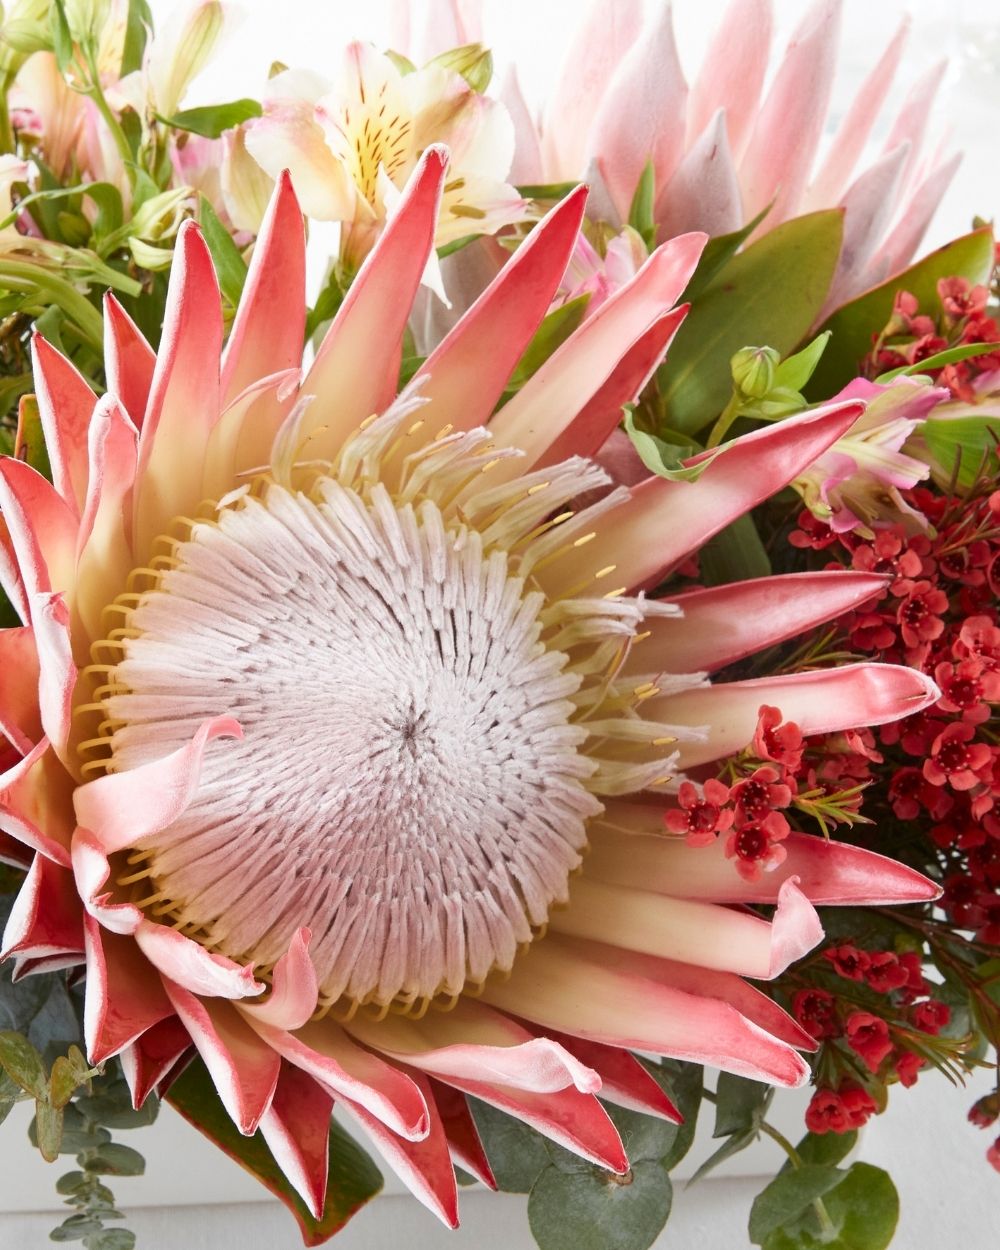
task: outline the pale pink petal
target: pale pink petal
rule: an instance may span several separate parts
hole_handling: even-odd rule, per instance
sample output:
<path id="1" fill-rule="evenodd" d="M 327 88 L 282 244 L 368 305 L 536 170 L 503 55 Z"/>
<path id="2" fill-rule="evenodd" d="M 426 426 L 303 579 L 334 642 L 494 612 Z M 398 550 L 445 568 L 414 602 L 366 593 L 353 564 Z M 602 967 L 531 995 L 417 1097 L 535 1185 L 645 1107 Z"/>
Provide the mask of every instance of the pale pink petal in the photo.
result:
<path id="1" fill-rule="evenodd" d="M 176 929 L 144 919 L 134 931 L 134 940 L 151 965 L 165 977 L 187 992 L 210 998 L 239 999 L 256 996 L 264 991 L 265 985 L 255 979 L 252 965 L 243 965 L 222 955 L 212 953 Z"/>
<path id="2" fill-rule="evenodd" d="M 729 144 L 726 127 L 726 115 L 720 110 L 711 119 L 681 160 L 669 181 L 657 190 L 656 217 L 660 238 L 668 238 L 685 231 L 702 230 L 714 237 L 740 229 L 744 216 L 739 181 Z"/>
<path id="3" fill-rule="evenodd" d="M 202 468 L 202 493 L 206 499 L 220 499 L 242 481 L 240 475 L 269 464 L 275 438 L 294 406 L 302 371 L 296 368 L 262 378 L 248 387 L 225 408 L 209 435 Z"/>
<path id="4" fill-rule="evenodd" d="M 643 625 L 649 636 L 632 649 L 624 665 L 623 673 L 713 672 L 757 652 L 805 632 L 852 609 L 884 590 L 888 581 L 877 574 L 848 571 L 820 571 L 760 578 L 692 591 L 670 598 L 682 610 L 682 617 L 652 617 Z"/>
<path id="5" fill-rule="evenodd" d="M 515 155 L 508 176 L 510 182 L 516 186 L 536 185 L 545 182 L 538 128 L 523 95 L 515 66 L 511 64 L 505 72 L 499 97 L 507 109 L 514 127 L 515 141 Z"/>
<path id="6" fill-rule="evenodd" d="M 42 475 L 21 460 L 4 457 L 0 459 L 0 504 L 28 599 L 35 593 L 66 590 L 73 585 L 78 522 L 76 504 L 71 508 Z"/>
<path id="7" fill-rule="evenodd" d="M 677 725 L 707 727 L 704 741 L 678 743 L 679 766 L 685 770 L 746 748 L 753 738 L 761 705 L 779 706 L 784 720 L 796 722 L 805 737 L 889 723 L 912 715 L 935 703 L 941 693 L 930 678 L 912 669 L 897 665 L 861 663 L 835 668 L 700 687 L 667 697 L 652 698 L 646 706 L 648 716 Z"/>
<path id="8" fill-rule="evenodd" d="M 854 95 L 851 105 L 830 143 L 827 156 L 816 177 L 808 189 L 805 206 L 810 209 L 818 209 L 838 203 L 864 150 L 881 108 L 891 89 L 908 34 L 909 17 L 905 15 L 896 33 L 871 72 Z"/>
<path id="9" fill-rule="evenodd" d="M 784 486 L 846 432 L 864 409 L 860 403 L 833 404 L 755 431 L 734 441 L 722 450 L 696 481 L 672 481 L 652 476 L 631 491 L 631 497 L 604 516 L 596 539 L 544 569 L 542 579 L 548 593 L 557 593 L 612 565 L 615 584 L 631 588 L 645 585 L 660 578 L 721 529 Z"/>
<path id="10" fill-rule="evenodd" d="M 84 907 L 89 914 L 99 921 L 103 928 L 115 933 L 133 935 L 144 922 L 144 916 L 140 909 L 130 903 L 116 902 L 112 891 L 108 888 L 111 869 L 106 851 L 87 830 L 77 829 L 73 836 L 72 849 L 72 865 L 78 892 Z"/>
<path id="11" fill-rule="evenodd" d="M 75 607 L 90 638 L 100 638 L 105 631 L 101 616 L 108 601 L 107 586 L 124 586 L 129 572 L 136 564 L 128 530 L 128 501 L 134 484 L 137 461 L 137 432 L 128 414 L 113 396 L 108 394 L 98 401 L 89 432 L 89 484 L 79 531 Z"/>
<path id="12" fill-rule="evenodd" d="M 168 826 L 184 811 L 198 787 L 204 751 L 210 742 L 225 737 L 242 738 L 239 723 L 230 717 L 220 716 L 203 723 L 189 744 L 158 760 L 118 773 L 103 775 L 77 788 L 73 796 L 78 823 L 91 832 L 108 854 L 124 849 Z"/>
<path id="13" fill-rule="evenodd" d="M 393 1132 L 414 1140 L 422 1139 L 428 1132 L 428 1110 L 419 1087 L 409 1075 L 352 1041 L 340 1027 L 329 1018 L 308 1024 L 292 1033 L 267 1025 L 248 1012 L 244 1017 L 265 1042 L 286 1060 L 300 1068 L 338 1097 L 348 1099 L 369 1112 Z"/>
<path id="14" fill-rule="evenodd" d="M 744 211 L 749 220 L 774 201 L 774 205 L 761 229 L 766 231 L 795 214 L 821 136 L 829 102 L 837 52 L 841 0 L 816 0 L 793 35 L 760 111 L 740 165 L 740 178 L 744 193 Z"/>
<path id="15" fill-rule="evenodd" d="M 904 144 L 908 145 L 908 158 L 905 164 L 903 174 L 904 180 L 912 172 L 919 156 L 929 120 L 933 114 L 934 102 L 948 67 L 948 59 L 942 59 L 932 65 L 913 83 L 902 104 L 887 137 L 884 149 L 886 153 L 892 152 Z"/>
<path id="16" fill-rule="evenodd" d="M 420 66 L 448 50 L 483 41 L 482 0 L 415 0 L 410 0 L 405 28 L 407 32 L 406 43 L 394 42 L 392 46 L 397 50 L 403 51 Z M 397 32 L 402 24 L 397 21 Z"/>
<path id="17" fill-rule="evenodd" d="M 39 662 L 38 701 L 42 728 L 56 754 L 69 769 L 75 761 L 71 759 L 69 741 L 72 719 L 72 699 L 78 673 L 73 661 L 70 633 L 70 613 L 62 595 L 38 593 L 32 596 L 30 605 Z"/>
<path id="18" fill-rule="evenodd" d="M 305 238 L 302 214 L 287 172 L 283 171 L 279 177 L 265 218 L 258 235 L 238 311 L 223 355 L 221 386 L 223 407 L 228 405 L 248 386 L 266 376 L 300 367 L 305 329 Z"/>
<path id="19" fill-rule="evenodd" d="M 296 933 L 287 952 L 275 964 L 272 976 L 272 991 L 262 1002 L 243 1004 L 243 1010 L 251 1014 L 255 1020 L 282 1030 L 295 1030 L 306 1024 L 316 1010 L 318 991 L 316 972 L 308 953 L 310 930 L 303 928 Z"/>
<path id="20" fill-rule="evenodd" d="M 190 472 L 190 464 L 201 461 L 210 430 L 219 417 L 219 364 L 223 330 L 220 293 L 212 259 L 198 226 L 190 219 L 182 224 L 177 236 L 165 310 L 163 333 L 139 444 L 138 487 L 135 504 L 135 542 L 137 550 L 145 550 L 171 520 L 196 508 L 200 501 L 200 478 Z"/>
<path id="21" fill-rule="evenodd" d="M 536 463 L 537 469 L 555 464 L 574 455 L 595 457 L 616 431 L 623 417 L 624 405 L 634 402 L 645 387 L 661 362 L 690 307 L 685 304 L 660 317 L 627 351 L 604 383 L 540 457 Z M 646 476 L 647 471 L 639 460 L 641 476 Z"/>
<path id="22" fill-rule="evenodd" d="M 615 948 L 551 934 L 519 958 L 508 981 L 486 984 L 483 1001 L 538 1024 L 607 1044 L 699 1062 L 773 1084 L 795 1086 L 807 1080 L 809 1069 L 800 1056 L 724 1003 L 692 993 L 681 992 L 652 978 L 649 969 L 661 961 Z"/>
<path id="23" fill-rule="evenodd" d="M 280 1071 L 280 1059 L 247 1025 L 232 1003 L 216 999 L 205 1002 L 166 979 L 164 985 L 171 1002 L 205 1063 L 224 1106 L 237 1128 L 245 1135 L 252 1135 L 271 1103 Z"/>
<path id="24" fill-rule="evenodd" d="M 78 370 L 39 334 L 32 337 L 32 355 L 36 397 L 55 488 L 74 513 L 79 514 L 83 507 L 87 488 L 87 431 L 96 400 L 95 394 Z"/>
<path id="25" fill-rule="evenodd" d="M 303 436 L 323 430 L 323 443 L 332 453 L 367 416 L 384 411 L 395 395 L 403 336 L 409 312 L 431 249 L 448 159 L 443 148 L 428 147 L 404 191 L 397 210 L 366 259 L 321 344 L 302 388 L 303 394 L 317 397 L 301 427 Z"/>
<path id="26" fill-rule="evenodd" d="M 186 1028 L 175 1014 L 149 1029 L 121 1052 L 119 1059 L 132 1096 L 133 1107 L 138 1108 L 142 1106 L 149 1094 L 175 1066 L 180 1058 L 191 1046 L 191 1039 Z"/>
<path id="27" fill-rule="evenodd" d="M 247 124 L 244 143 L 248 152 L 267 174 L 277 179 L 285 169 L 290 174 L 303 210 L 315 220 L 351 222 L 359 195 L 344 163 L 336 157 L 328 144 L 322 127 L 316 120 L 314 103 L 306 99 L 278 98 L 265 101 L 264 115 Z"/>
<path id="28" fill-rule="evenodd" d="M 814 836 L 793 833 L 781 843 L 787 854 L 782 864 L 750 881 L 742 879 L 725 853 L 725 838 L 705 847 L 690 847 L 681 839 L 663 836 L 663 804 L 615 803 L 608 813 L 609 823 L 595 824 L 590 832 L 592 850 L 587 860 L 587 874 L 624 886 L 722 903 L 775 903 L 783 881 L 796 876 L 800 890 L 812 903 L 820 905 L 876 905 L 931 901 L 940 894 L 939 886 L 921 874 L 900 863 L 864 849 Z M 622 833 L 621 828 L 635 828 L 635 833 Z"/>
<path id="29" fill-rule="evenodd" d="M 704 131 L 717 110 L 724 109 L 730 147 L 737 155 L 741 153 L 751 125 L 757 114 L 761 91 L 768 64 L 773 22 L 771 0 L 733 0 L 716 26 L 714 35 L 692 88 L 687 113 L 687 140 L 689 144 Z"/>
<path id="30" fill-rule="evenodd" d="M 24 844 L 64 867 L 70 867 L 70 845 L 74 827 L 70 780 L 47 740 L 43 738 L 22 759 L 0 776 L 0 828 Z"/>
<path id="31" fill-rule="evenodd" d="M 25 585 L 20 569 L 17 554 L 5 518 L 0 513 L 0 585 L 20 620 L 27 625 L 30 616 Z"/>
<path id="32" fill-rule="evenodd" d="M 0 730 L 21 754 L 28 754 L 42 734 L 38 708 L 39 659 L 31 627 L 13 627 L 0 630 L 0 672 L 2 679 L 0 686 Z"/>
<path id="33" fill-rule="evenodd" d="M 3 936 L 2 960 L 13 956 L 40 958 L 72 954 L 79 960 L 84 949 L 83 914 L 70 871 L 43 855 L 36 854 L 10 912 Z"/>
<path id="34" fill-rule="evenodd" d="M 816 320 L 820 325 L 833 310 L 863 290 L 867 283 L 870 262 L 885 233 L 896 207 L 899 189 L 909 154 L 909 144 L 904 143 L 867 168 L 850 187 L 843 199 L 844 217 L 844 231 L 840 257 L 826 300 Z"/>
<path id="35" fill-rule="evenodd" d="M 684 151 L 686 105 L 688 91 L 676 48 L 670 4 L 657 5 L 650 25 L 643 30 L 619 64 L 599 101 L 588 137 L 586 159 L 598 161 L 619 217 L 625 221 L 646 163 L 652 160 L 657 190 L 669 183 Z"/>
<path id="36" fill-rule="evenodd" d="M 536 227 L 461 320 L 427 358 L 410 385 L 413 391 L 429 401 L 420 414 L 425 421 L 434 417 L 459 429 L 471 429 L 488 421 L 516 365 L 549 308 L 571 256 L 583 216 L 587 195 L 586 187 L 579 187 L 553 208 Z"/>
<path id="37" fill-rule="evenodd" d="M 585 876 L 572 884 L 569 907 L 551 913 L 550 930 L 569 936 L 605 942 L 624 949 L 761 979 L 773 979 L 822 940 L 823 932 L 816 911 L 789 879 L 781 889 L 772 923 L 753 914 L 679 897 L 665 898 L 660 894 L 637 888 L 616 886 Z"/>
<path id="38" fill-rule="evenodd" d="M 897 222 L 888 238 L 876 254 L 872 266 L 872 282 L 876 283 L 886 276 L 900 271 L 911 261 L 941 200 L 962 160 L 961 152 L 956 154 L 933 169 L 899 207 Z"/>
<path id="39" fill-rule="evenodd" d="M 446 1135 L 451 1156 L 456 1163 L 490 1189 L 495 1191 L 498 1186 L 484 1149 L 466 1097 L 463 1093 L 431 1078 L 429 1084 Z"/>
<path id="40" fill-rule="evenodd" d="M 477 1002 L 463 997 L 448 1013 L 430 1013 L 417 1021 L 391 1015 L 377 1023 L 358 1015 L 345 1027 L 364 1044 L 446 1081 L 490 1081 L 533 1093 L 552 1093 L 572 1086 L 589 1094 L 600 1090 L 600 1079 L 550 1039 L 536 1037 L 508 1018 Z"/>
<path id="41" fill-rule="evenodd" d="M 137 429 L 141 428 L 145 415 L 156 362 L 156 355 L 134 322 L 110 290 L 104 300 L 105 326 L 105 361 L 109 392 L 118 398 Z"/>
<path id="42" fill-rule="evenodd" d="M 601 1095 L 602 1099 L 633 1110 L 663 1118 L 673 1123 L 682 1123 L 682 1117 L 659 1083 L 630 1051 L 549 1030 L 547 1034 L 599 1075 L 602 1081 Z"/>
<path id="43" fill-rule="evenodd" d="M 619 0 L 611 7 L 603 0 L 591 0 L 582 19 L 577 23 L 554 80 L 543 122 L 543 145 L 544 165 L 550 177 L 556 181 L 579 178 L 585 168 L 589 127 L 594 114 L 594 102 L 601 99 L 615 72 L 639 35 L 643 20 L 642 0 Z"/>
<path id="44" fill-rule="evenodd" d="M 418 1140 L 409 1140 L 398 1135 L 360 1105 L 345 1098 L 341 1103 L 344 1110 L 358 1122 L 389 1165 L 417 1198 L 450 1228 L 458 1227 L 457 1188 L 445 1130 L 435 1104 L 428 1079 L 415 1071 L 411 1077 L 426 1106 L 427 1132 Z"/>
<path id="45" fill-rule="evenodd" d="M 519 447 L 526 456 L 510 462 L 510 473 L 523 472 L 536 462 L 608 380 L 615 367 L 650 327 L 672 307 L 693 273 L 706 241 L 706 235 L 695 233 L 673 239 L 656 250 L 632 280 L 609 298 L 549 359 L 495 417 L 489 427 L 498 445 Z"/>
<path id="46" fill-rule="evenodd" d="M 318 1083 L 294 1066 L 282 1061 L 278 1082 L 270 1106 L 260 1120 L 260 1130 L 276 1162 L 316 1219 L 321 1216 L 326 1198 L 330 1129 L 333 1099 Z"/>
<path id="47" fill-rule="evenodd" d="M 87 969 L 84 1026 L 88 1058 L 93 1064 L 103 1063 L 129 1045 L 150 1028 L 173 1014 L 173 1008 L 165 993 L 161 981 L 130 936 L 123 936 L 104 930 L 91 915 L 84 917 L 86 940 Z"/>

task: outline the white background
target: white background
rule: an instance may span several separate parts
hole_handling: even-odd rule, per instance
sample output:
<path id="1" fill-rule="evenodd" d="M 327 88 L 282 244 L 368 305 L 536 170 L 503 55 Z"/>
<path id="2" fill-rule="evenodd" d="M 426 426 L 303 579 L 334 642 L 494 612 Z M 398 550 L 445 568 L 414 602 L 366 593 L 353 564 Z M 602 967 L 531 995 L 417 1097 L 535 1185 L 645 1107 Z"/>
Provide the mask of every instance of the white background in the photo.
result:
<path id="1" fill-rule="evenodd" d="M 953 1090 L 937 1074 L 925 1074 L 914 1090 L 893 1089 L 890 1113 L 868 1126 L 860 1156 L 890 1169 L 902 1195 L 903 1208 L 896 1250 L 923 1250 L 952 1245 L 968 1250 L 996 1250 L 1000 1213 L 1000 1178 L 983 1160 L 989 1137 L 965 1123 L 964 1112 L 975 1096 L 990 1087 L 983 1073 L 966 1092 Z M 118 1181 L 114 1189 L 144 1250 L 291 1250 L 300 1243 L 292 1218 L 249 1178 L 166 1108 L 155 1128 L 120 1138 L 141 1148 L 150 1164 L 146 1178 Z M 940 119 L 967 156 L 927 241 L 931 247 L 968 228 L 973 213 L 990 218 L 1000 207 L 997 136 L 1000 131 L 1000 7 L 995 0 L 922 0 L 912 5 L 914 23 L 903 83 L 944 54 L 952 60 Z M 388 30 L 388 3 L 347 4 L 340 0 L 251 0 L 243 5 L 243 19 L 186 103 L 200 103 L 259 92 L 273 59 L 332 73 L 344 39 L 363 36 L 384 45 Z M 488 1196 L 478 1189 L 462 1194 L 463 1229 L 451 1235 L 413 1200 L 400 1196 L 382 1197 L 365 1210 L 334 1243 L 343 1250 L 382 1250 L 402 1244 L 406 1250 L 531 1250 L 523 1197 Z M 726 1176 L 686 1189 L 678 1183 L 673 1216 L 657 1246 L 677 1250 L 734 1250 L 747 1245 L 746 1218 L 753 1196 L 782 1162 L 776 1147 L 767 1141 L 733 1161 Z M 53 1185 L 63 1166 L 45 1167 L 23 1137 L 27 1117 L 20 1113 L 0 1128 L 0 1249 L 27 1250 L 50 1245 L 46 1233 L 58 1220 Z M 580 6 L 570 0 L 486 0 L 488 31 L 500 61 L 515 55 L 528 93 L 541 93 Z M 842 60 L 831 123 L 843 109 L 905 9 L 897 0 L 846 0 Z M 675 11 L 682 60 L 692 70 L 724 6 L 722 0 L 677 0 Z M 802 1097 L 779 1094 L 779 1119 L 794 1139 L 800 1132 Z M 785 32 L 806 7 L 802 0 L 775 0 Z M 173 0 L 152 0 L 158 22 L 175 7 Z M 712 1146 L 701 1133 L 693 1155 L 703 1159 Z"/>

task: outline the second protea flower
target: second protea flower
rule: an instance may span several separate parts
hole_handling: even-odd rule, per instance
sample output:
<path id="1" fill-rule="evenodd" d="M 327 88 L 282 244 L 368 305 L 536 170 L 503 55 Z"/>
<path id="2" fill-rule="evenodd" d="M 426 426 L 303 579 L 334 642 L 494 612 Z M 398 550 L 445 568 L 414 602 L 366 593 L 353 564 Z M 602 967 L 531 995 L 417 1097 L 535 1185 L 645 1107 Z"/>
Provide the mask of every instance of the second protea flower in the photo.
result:
<path id="1" fill-rule="evenodd" d="M 118 1053 L 137 1102 L 197 1053 L 240 1132 L 261 1134 L 312 1212 L 325 1204 L 329 1118 L 335 1101 L 442 1220 L 458 1222 L 453 1157 L 488 1183 L 492 1177 L 464 1098 L 474 1094 L 616 1173 L 628 1169 L 625 1148 L 595 1094 L 672 1118 L 672 1104 L 629 1050 L 681 1056 L 789 1086 L 805 1079 L 808 1035 L 740 975 L 769 979 L 820 938 L 813 902 L 926 900 L 935 887 L 908 868 L 852 848 L 790 835 L 785 863 L 751 883 L 737 875 L 720 844 L 697 848 L 668 835 L 662 814 L 684 776 L 750 742 L 762 704 L 778 706 L 808 734 L 897 719 L 934 701 L 933 683 L 907 668 L 873 665 L 714 685 L 706 673 L 847 610 L 884 583 L 870 574 L 825 573 L 752 581 L 653 602 L 642 594 L 711 535 L 810 464 L 860 413 L 854 401 L 813 412 L 730 444 L 693 483 L 652 479 L 579 510 L 573 501 L 607 484 L 591 460 L 658 362 L 686 310 L 673 309 L 705 242 L 691 234 L 660 248 L 494 416 L 510 375 L 550 305 L 573 249 L 585 202 L 579 191 L 555 207 L 399 396 L 397 378 L 406 319 L 431 250 L 448 177 L 443 152 L 429 149 L 303 377 L 304 225 L 288 179 L 280 178 L 227 345 L 213 264 L 196 225 L 180 230 L 161 349 L 156 356 L 113 299 L 108 302 L 108 394 L 98 401 L 65 357 L 36 339 L 36 388 L 55 476 L 52 485 L 19 460 L 0 460 L 4 583 L 25 624 L 0 633 L 3 728 L 17 757 L 0 780 L 2 828 L 36 854 L 4 939 L 22 971 L 85 964 L 87 1050 L 95 1063 Z M 770 920 L 729 903 L 777 904 Z"/>

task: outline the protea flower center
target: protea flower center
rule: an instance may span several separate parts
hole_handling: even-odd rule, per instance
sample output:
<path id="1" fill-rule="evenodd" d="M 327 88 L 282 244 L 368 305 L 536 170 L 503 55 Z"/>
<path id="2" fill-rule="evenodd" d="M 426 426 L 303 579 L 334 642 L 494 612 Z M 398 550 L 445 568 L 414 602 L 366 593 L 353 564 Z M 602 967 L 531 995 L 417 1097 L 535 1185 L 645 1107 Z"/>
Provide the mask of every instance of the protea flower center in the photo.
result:
<path id="1" fill-rule="evenodd" d="M 386 440 L 400 420 L 389 414 L 349 443 L 336 466 L 305 484 L 302 469 L 283 484 L 272 474 L 188 529 L 147 591 L 123 597 L 129 617 L 104 697 L 109 769 L 129 770 L 185 745 L 206 719 L 231 714 L 243 728 L 243 739 L 211 744 L 196 796 L 180 819 L 129 855 L 117 878 L 135 902 L 213 950 L 267 967 L 283 955 L 300 926 L 309 926 L 324 1006 L 341 1000 L 407 1007 L 484 980 L 493 969 L 509 969 L 520 946 L 532 940 L 566 892 L 586 844 L 586 826 L 612 776 L 638 766 L 592 754 L 594 711 L 619 701 L 613 670 L 643 613 L 637 600 L 548 599 L 530 573 L 573 516 L 550 516 L 566 500 L 595 484 L 595 469 L 582 460 L 486 489 L 479 436 L 439 437 L 380 480 L 357 443 Z M 665 771 L 647 754 L 642 776 Z M 598 723 L 599 740 L 615 737 L 614 725 Z M 631 737 L 662 743 L 654 727 Z"/>

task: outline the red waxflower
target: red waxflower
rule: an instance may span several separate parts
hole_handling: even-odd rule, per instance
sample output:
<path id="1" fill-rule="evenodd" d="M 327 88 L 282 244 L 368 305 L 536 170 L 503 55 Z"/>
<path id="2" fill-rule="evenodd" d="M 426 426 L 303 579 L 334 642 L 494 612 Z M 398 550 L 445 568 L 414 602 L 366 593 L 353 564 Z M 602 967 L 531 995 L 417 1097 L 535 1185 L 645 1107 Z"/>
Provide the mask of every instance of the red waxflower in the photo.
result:
<path id="1" fill-rule="evenodd" d="M 877 1109 L 877 1105 L 867 1090 L 853 1082 L 847 1081 L 841 1084 L 839 1092 L 842 1103 L 848 1116 L 851 1128 L 862 1127 Z"/>
<path id="2" fill-rule="evenodd" d="M 973 726 L 961 722 L 949 724 L 931 743 L 931 757 L 923 762 L 923 772 L 926 779 L 936 786 L 948 784 L 955 790 L 969 790 L 981 780 L 978 774 L 991 765 L 992 755 L 990 747 L 984 743 L 972 743 L 976 731 Z"/>
<path id="3" fill-rule="evenodd" d="M 925 1066 L 925 1062 L 918 1054 L 908 1051 L 901 1051 L 894 1060 L 894 1065 L 897 1077 L 903 1086 L 909 1088 L 916 1083 L 920 1071 Z"/>
<path id="4" fill-rule="evenodd" d="M 752 822 L 765 821 L 774 809 L 787 807 L 790 802 L 792 793 L 789 786 L 781 782 L 779 772 L 770 766 L 765 765 L 756 769 L 751 776 L 737 783 L 732 787 L 730 796 L 737 806 L 737 816 L 741 821 Z"/>
<path id="5" fill-rule="evenodd" d="M 753 741 L 753 749 L 759 758 L 775 761 L 794 773 L 801 765 L 803 750 L 803 737 L 798 725 L 793 722 L 782 723 L 782 712 L 776 707 L 764 705 L 759 709 L 757 726 Z"/>
<path id="6" fill-rule="evenodd" d="M 766 821 L 747 823 L 732 831 L 726 841 L 725 856 L 734 860 L 736 869 L 745 880 L 757 880 L 764 871 L 771 871 L 785 860 L 788 851 L 779 843 L 790 832 L 787 823 L 778 813 L 772 813 Z M 773 832 L 768 826 L 773 821 L 783 821 L 784 831 Z"/>
<path id="7" fill-rule="evenodd" d="M 836 1012 L 834 996 L 827 991 L 815 988 L 797 990 L 792 999 L 792 1009 L 797 1022 L 817 1041 L 839 1035 L 840 1029 Z"/>
<path id="8" fill-rule="evenodd" d="M 977 1127 L 988 1128 L 1000 1118 L 1000 1091 L 994 1091 L 979 1099 L 974 1103 L 968 1114 L 969 1121 Z"/>
<path id="9" fill-rule="evenodd" d="M 905 986 L 909 979 L 909 973 L 893 952 L 874 952 L 870 957 L 870 964 L 865 974 L 865 979 L 870 988 L 880 993 L 890 993 Z"/>
<path id="10" fill-rule="evenodd" d="M 847 979 L 855 981 L 863 981 L 871 962 L 869 953 L 849 944 L 845 944 L 838 947 L 831 947 L 823 951 L 824 957 L 830 961 L 838 975 Z"/>
<path id="11" fill-rule="evenodd" d="M 666 826 L 672 833 L 685 835 L 688 845 L 695 846 L 709 845 L 716 840 L 716 835 L 730 828 L 734 820 L 734 812 L 724 807 L 730 796 L 729 788 L 717 779 L 710 779 L 703 784 L 703 798 L 691 782 L 685 781 L 680 785 L 678 796 L 680 807 L 667 811 L 664 816 Z"/>
<path id="12" fill-rule="evenodd" d="M 943 662 L 935 666 L 934 677 L 943 694 L 936 706 L 942 710 L 951 713 L 960 713 L 966 722 L 974 724 L 987 720 L 990 714 L 986 699 L 997 696 L 999 674 L 993 673 L 984 674 L 981 662 L 970 658 L 955 664 Z M 987 688 L 984 676 L 989 680 L 989 694 Z"/>
<path id="13" fill-rule="evenodd" d="M 937 1000 L 931 999 L 914 1005 L 912 1011 L 912 1019 L 917 1028 L 926 1033 L 937 1035 L 950 1021 L 951 1013 L 950 1007 L 946 1004 Z"/>
<path id="14" fill-rule="evenodd" d="M 808 1130 L 815 1134 L 823 1134 L 828 1132 L 843 1133 L 850 1130 L 852 1126 L 847 1110 L 839 1094 L 831 1089 L 817 1089 L 813 1095 L 805 1113 L 805 1123 Z"/>
<path id="15" fill-rule="evenodd" d="M 848 1017 L 845 1026 L 845 1032 L 848 1043 L 873 1073 L 877 1072 L 883 1060 L 892 1051 L 893 1047 L 886 1021 L 865 1011 L 855 1011 Z"/>
<path id="16" fill-rule="evenodd" d="M 928 580 L 924 579 L 914 583 L 909 593 L 902 601 L 897 611 L 897 618 L 904 642 L 909 647 L 917 647 L 922 643 L 933 641 L 943 633 L 945 626 L 941 616 L 948 608 L 948 597 Z"/>
<path id="17" fill-rule="evenodd" d="M 904 987 L 908 994 L 916 996 L 927 992 L 927 985 L 922 972 L 922 959 L 920 953 L 910 950 L 899 955 L 897 960 L 907 973 L 908 979 Z"/>

